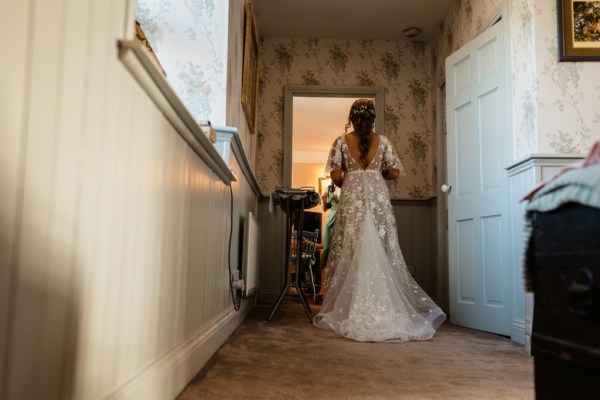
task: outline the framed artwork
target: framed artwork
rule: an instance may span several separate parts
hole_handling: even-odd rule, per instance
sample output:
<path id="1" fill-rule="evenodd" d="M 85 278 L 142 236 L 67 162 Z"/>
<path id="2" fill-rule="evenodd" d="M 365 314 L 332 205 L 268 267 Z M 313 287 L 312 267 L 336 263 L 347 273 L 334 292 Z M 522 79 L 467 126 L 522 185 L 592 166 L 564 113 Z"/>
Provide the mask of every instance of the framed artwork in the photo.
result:
<path id="1" fill-rule="evenodd" d="M 256 129 L 257 104 L 258 98 L 258 39 L 254 19 L 254 11 L 252 3 L 248 3 L 246 7 L 245 14 L 244 52 L 243 61 L 242 94 L 241 101 L 249 128 L 251 133 L 255 133 Z"/>
<path id="2" fill-rule="evenodd" d="M 600 61 L 600 1 L 557 0 L 559 61 Z"/>
<path id="3" fill-rule="evenodd" d="M 319 193 L 322 194 L 327 190 L 327 188 L 332 182 L 330 177 L 319 177 Z"/>
<path id="4" fill-rule="evenodd" d="M 166 76 L 166 74 L 161 64 L 156 55 L 143 31 L 141 26 L 139 22 L 135 20 L 135 39 L 142 43 L 148 52 L 149 52 L 154 63 L 161 72 Z"/>

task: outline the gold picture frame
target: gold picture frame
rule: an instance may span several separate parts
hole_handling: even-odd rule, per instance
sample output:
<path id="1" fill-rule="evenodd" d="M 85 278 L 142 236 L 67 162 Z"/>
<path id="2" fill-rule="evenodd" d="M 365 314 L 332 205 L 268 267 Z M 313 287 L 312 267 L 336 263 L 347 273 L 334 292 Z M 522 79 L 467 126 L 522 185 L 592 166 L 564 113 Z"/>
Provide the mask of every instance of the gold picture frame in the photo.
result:
<path id="1" fill-rule="evenodd" d="M 319 177 L 319 193 L 322 194 L 326 191 L 329 185 L 331 185 L 332 181 L 330 177 L 328 176 L 326 177 Z"/>
<path id="2" fill-rule="evenodd" d="M 256 128 L 257 105 L 258 99 L 258 61 L 259 57 L 258 44 L 258 38 L 254 18 L 254 9 L 252 3 L 247 3 L 245 11 L 245 22 L 243 68 L 242 87 L 242 96 L 241 100 L 248 125 L 251 133 L 256 133 Z"/>
<path id="3" fill-rule="evenodd" d="M 151 58 L 158 69 L 162 72 L 164 76 L 167 76 L 162 66 L 148 40 L 142 29 L 141 25 L 139 21 L 135 21 L 135 39 L 142 43 L 151 56 Z"/>
<path id="4" fill-rule="evenodd" d="M 559 61 L 600 61 L 600 1 L 557 0 Z"/>

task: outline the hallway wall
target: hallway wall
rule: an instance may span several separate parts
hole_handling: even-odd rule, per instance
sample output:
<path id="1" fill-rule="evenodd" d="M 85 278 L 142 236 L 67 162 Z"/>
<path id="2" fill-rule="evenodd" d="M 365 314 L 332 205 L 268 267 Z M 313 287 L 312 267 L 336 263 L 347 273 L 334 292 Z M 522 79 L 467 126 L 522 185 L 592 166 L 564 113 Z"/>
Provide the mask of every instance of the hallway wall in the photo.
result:
<path id="1" fill-rule="evenodd" d="M 432 84 L 431 52 L 424 42 L 411 42 L 404 38 L 396 40 L 351 40 L 284 38 L 265 38 L 261 43 L 260 84 L 256 173 L 262 192 L 269 195 L 277 186 L 283 186 L 284 85 L 352 86 L 379 86 L 385 88 L 385 112 L 383 128 L 378 128 L 379 133 L 386 135 L 397 148 L 407 173 L 406 177 L 388 183 L 391 197 L 395 199 L 427 199 L 433 196 L 434 173 L 432 157 L 434 134 L 434 125 L 431 88 Z M 338 136 L 344 133 L 345 120 L 339 120 Z"/>
<path id="2" fill-rule="evenodd" d="M 475 37 L 490 22 L 500 7 L 507 3 L 508 15 L 502 16 L 510 20 L 510 33 L 512 101 L 512 137 L 514 161 L 529 157 L 532 153 L 559 154 L 586 154 L 594 142 L 600 138 L 600 119 L 594 107 L 598 99 L 598 72 L 600 65 L 596 62 L 559 62 L 558 57 L 557 1 L 553 0 L 466 0 L 455 2 L 436 37 L 432 40 L 435 83 L 439 84 L 444 81 L 444 59 Z"/>
<path id="3" fill-rule="evenodd" d="M 428 42 L 411 42 L 403 38 L 394 41 L 281 38 L 265 38 L 261 47 L 261 83 L 256 172 L 263 194 L 269 195 L 275 187 L 283 184 L 283 89 L 284 85 L 385 86 L 385 117 L 384 134 L 392 140 L 402 158 L 408 176 L 389 183 L 398 225 L 399 240 L 408 265 L 413 268 L 416 281 L 446 310 L 448 302 L 447 273 L 444 265 L 437 265 L 436 211 L 437 203 L 434 198 L 438 195 L 436 147 L 439 133 L 436 129 L 436 88 L 444 81 L 444 59 L 478 34 L 493 16 L 502 0 L 466 0 L 455 2 L 436 36 Z M 265 300 L 282 285 L 283 279 L 280 272 L 284 257 L 281 251 L 273 251 L 273 243 L 279 243 L 280 216 L 269 216 L 265 203 L 260 203 L 260 211 L 264 216 L 262 229 L 270 235 L 262 253 L 262 267 L 261 284 Z M 343 131 L 344 121 L 340 121 L 340 135 Z"/>
<path id="4" fill-rule="evenodd" d="M 533 130 L 535 136 L 534 145 L 530 152 L 566 154 L 587 154 L 594 142 L 600 140 L 600 115 L 598 108 L 600 81 L 600 64 L 596 62 L 558 62 L 558 45 L 557 2 L 552 0 L 523 0 L 522 24 L 528 26 L 534 36 L 527 38 L 533 41 L 534 47 L 527 47 L 527 58 L 518 59 L 523 63 L 531 59 L 531 54 L 535 54 L 535 73 L 538 80 L 524 87 L 529 90 L 520 92 L 524 95 L 534 93 L 533 98 L 538 101 L 534 104 L 538 113 L 532 113 L 537 130 Z M 531 108 L 527 96 L 523 96 L 525 101 L 514 104 L 515 108 Z M 520 46 L 527 37 L 515 37 L 516 47 Z M 529 130 L 521 129 L 521 135 L 531 134 Z M 516 159 L 522 158 L 524 154 L 517 154 Z"/>
<path id="5" fill-rule="evenodd" d="M 436 303 L 446 310 L 447 300 L 447 289 L 438 283 L 443 278 L 435 267 L 436 254 L 435 249 L 435 229 L 434 210 L 437 202 L 433 199 L 428 201 L 416 200 L 393 200 L 392 204 L 397 225 L 399 243 L 410 272 L 418 283 L 433 299 Z M 269 212 L 269 201 L 260 201 L 258 213 L 261 224 L 261 234 L 260 263 L 261 267 L 260 276 L 261 288 L 257 302 L 273 304 L 285 282 L 284 266 L 285 260 L 285 214 L 277 204 L 273 204 L 273 213 Z"/>
<path id="6" fill-rule="evenodd" d="M 3 55 L 0 102 L 2 145 L 0 151 L 0 397 L 4 399 L 78 399 L 131 398 L 160 399 L 173 398 L 196 373 L 245 316 L 253 304 L 245 300 L 241 312 L 234 312 L 229 290 L 228 247 L 230 220 L 230 190 L 181 138 L 119 60 L 116 40 L 133 37 L 134 0 L 24 0 L 3 3 L 0 18 L 0 49 Z M 242 174 L 236 174 L 239 181 L 232 184 L 234 202 L 231 263 L 237 267 L 240 221 L 250 211 L 257 212 L 257 200 Z M 235 28 L 241 30 L 244 0 L 233 1 Z M 228 121 L 244 121 L 239 104 L 229 110 Z M 241 54 L 241 35 L 236 31 L 233 49 Z M 230 95 L 239 100 L 239 87 L 234 79 Z M 241 71 L 241 59 L 235 56 L 231 70 Z M 243 142 L 248 142 L 245 129 L 240 130 Z M 235 160 L 230 167 L 240 172 Z"/>

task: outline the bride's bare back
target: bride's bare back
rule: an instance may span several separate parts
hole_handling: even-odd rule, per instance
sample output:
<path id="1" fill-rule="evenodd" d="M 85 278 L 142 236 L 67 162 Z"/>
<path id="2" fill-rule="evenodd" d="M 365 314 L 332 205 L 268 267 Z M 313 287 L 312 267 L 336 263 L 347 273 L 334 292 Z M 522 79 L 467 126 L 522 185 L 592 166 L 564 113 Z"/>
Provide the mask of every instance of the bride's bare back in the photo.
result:
<path id="1" fill-rule="evenodd" d="M 366 161 L 360 159 L 360 149 L 359 144 L 360 140 L 358 134 L 354 131 L 342 136 L 341 138 L 345 143 L 347 151 L 352 160 L 359 168 L 364 170 L 373 167 L 371 164 L 373 163 L 379 152 L 381 143 L 381 136 L 373 132 L 371 133 L 372 137 L 369 149 L 366 156 Z M 381 172 L 384 178 L 390 180 L 398 178 L 401 172 L 397 165 L 393 164 L 392 165 L 388 165 L 381 170 Z M 337 186 L 341 187 L 343 183 L 344 172 L 340 169 L 331 171 L 331 177 L 333 181 Z M 385 142 L 389 147 L 389 142 Z M 390 147 L 389 151 L 393 152 Z"/>
<path id="2" fill-rule="evenodd" d="M 350 154 L 353 158 L 360 166 L 361 168 L 366 169 L 369 165 L 376 155 L 379 147 L 380 137 L 377 133 L 371 133 L 371 141 L 370 145 L 369 150 L 366 156 L 366 162 L 360 159 L 360 151 L 359 144 L 360 142 L 358 134 L 354 131 L 349 133 L 345 137 L 347 146 Z"/>

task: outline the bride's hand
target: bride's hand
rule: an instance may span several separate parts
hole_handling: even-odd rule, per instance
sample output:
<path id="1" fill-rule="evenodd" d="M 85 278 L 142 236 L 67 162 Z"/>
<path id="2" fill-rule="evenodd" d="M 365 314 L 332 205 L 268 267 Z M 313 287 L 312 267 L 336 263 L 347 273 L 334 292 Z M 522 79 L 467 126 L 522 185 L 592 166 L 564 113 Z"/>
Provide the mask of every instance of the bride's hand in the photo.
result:
<path id="1" fill-rule="evenodd" d="M 382 171 L 382 176 L 387 180 L 392 180 L 397 179 L 400 175 L 400 171 L 396 169 L 388 169 Z"/>
<path id="2" fill-rule="evenodd" d="M 343 170 L 335 170 L 330 173 L 330 175 L 332 180 L 335 184 L 336 185 L 341 188 L 343 183 L 344 175 L 342 171 Z"/>

